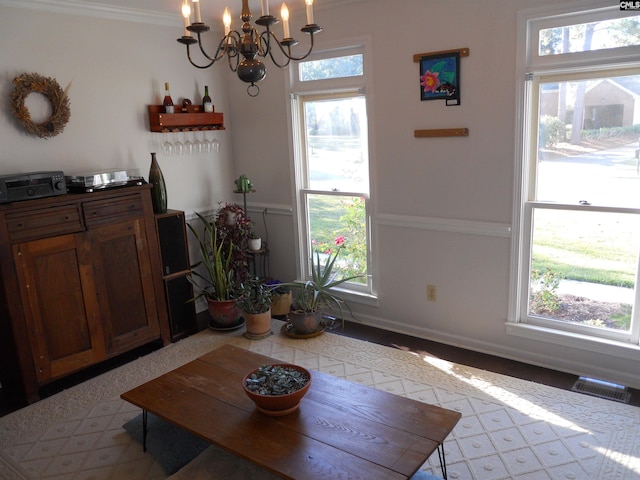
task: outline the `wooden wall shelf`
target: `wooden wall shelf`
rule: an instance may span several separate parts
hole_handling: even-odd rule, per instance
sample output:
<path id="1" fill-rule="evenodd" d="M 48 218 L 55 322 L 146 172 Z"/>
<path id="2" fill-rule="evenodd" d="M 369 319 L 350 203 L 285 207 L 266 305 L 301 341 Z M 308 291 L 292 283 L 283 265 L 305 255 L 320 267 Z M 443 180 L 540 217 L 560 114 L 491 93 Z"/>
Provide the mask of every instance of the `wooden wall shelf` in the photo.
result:
<path id="1" fill-rule="evenodd" d="M 205 113 L 200 105 L 191 105 L 186 107 L 176 106 L 176 110 L 188 109 L 187 111 L 170 114 L 164 113 L 164 107 L 161 105 L 148 105 L 150 128 L 151 132 L 160 132 L 165 133 L 177 131 L 206 130 L 224 130 L 224 122 L 223 113 L 219 112 Z"/>
<path id="2" fill-rule="evenodd" d="M 457 49 L 446 50 L 434 52 L 430 52 L 415 54 L 413 56 L 413 62 L 418 63 L 422 57 L 435 55 L 442 54 L 459 52 L 460 57 L 464 57 L 469 56 L 470 51 L 469 48 L 463 48 Z"/>
<path id="3" fill-rule="evenodd" d="M 454 128 L 452 129 L 439 129 L 417 130 L 414 131 L 414 137 L 417 138 L 440 137 L 465 137 L 469 135 L 469 128 Z"/>

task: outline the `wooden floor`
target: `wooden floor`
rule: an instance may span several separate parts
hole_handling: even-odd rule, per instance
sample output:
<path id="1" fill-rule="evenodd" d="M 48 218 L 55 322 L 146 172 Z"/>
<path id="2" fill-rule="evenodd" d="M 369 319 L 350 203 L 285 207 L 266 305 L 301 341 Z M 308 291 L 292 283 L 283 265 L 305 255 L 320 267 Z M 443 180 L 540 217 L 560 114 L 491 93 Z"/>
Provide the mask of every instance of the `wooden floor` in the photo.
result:
<path id="1" fill-rule="evenodd" d="M 419 338 L 387 331 L 351 322 L 345 322 L 344 330 L 340 327 L 329 329 L 331 333 L 343 335 L 386 346 L 417 352 L 424 352 L 445 360 L 555 387 L 570 390 L 578 378 L 577 376 L 471 351 Z M 157 343 L 146 346 L 104 363 L 41 388 L 41 397 L 47 397 L 97 375 L 159 348 L 161 344 Z M 25 406 L 9 402 L 0 388 L 0 417 Z M 631 394 L 630 405 L 640 406 L 640 390 L 630 389 Z M 205 311 L 201 315 L 208 315 Z"/>

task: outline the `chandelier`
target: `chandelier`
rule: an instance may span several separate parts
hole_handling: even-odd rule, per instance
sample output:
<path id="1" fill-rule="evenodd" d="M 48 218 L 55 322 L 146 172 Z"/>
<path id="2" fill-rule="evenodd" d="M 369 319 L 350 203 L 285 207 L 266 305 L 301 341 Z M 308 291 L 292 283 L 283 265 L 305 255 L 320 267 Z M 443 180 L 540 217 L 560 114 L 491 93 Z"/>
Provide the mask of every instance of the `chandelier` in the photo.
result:
<path id="1" fill-rule="evenodd" d="M 305 0 L 307 23 L 300 31 L 310 35 L 310 45 L 307 52 L 299 56 L 292 54 L 291 48 L 299 43 L 291 37 L 289 26 L 289 12 L 285 3 L 282 4 L 281 13 L 283 24 L 283 38 L 279 40 L 271 28 L 280 22 L 280 19 L 269 14 L 268 0 L 261 0 L 262 14 L 254 23 L 265 28 L 261 33 L 251 23 L 252 16 L 248 4 L 248 0 L 242 0 L 241 18 L 242 22 L 241 32 L 231 29 L 231 16 L 227 7 L 223 13 L 224 34 L 213 56 L 207 54 L 202 43 L 201 35 L 210 30 L 209 26 L 202 22 L 200 10 L 200 0 L 183 0 L 182 9 L 184 20 L 184 35 L 176 40 L 180 43 L 186 45 L 189 62 L 194 66 L 201 69 L 209 68 L 216 62 L 226 56 L 231 70 L 235 72 L 241 80 L 250 84 L 247 88 L 247 93 L 253 97 L 259 95 L 259 88 L 256 84 L 266 77 L 266 67 L 259 57 L 264 58 L 268 56 L 277 67 L 284 68 L 288 66 L 291 60 L 298 61 L 308 58 L 314 46 L 314 34 L 321 32 L 323 28 L 314 23 L 312 5 L 314 0 Z M 201 53 L 209 62 L 201 66 L 192 60 L 190 47 L 198 43 Z M 194 12 L 194 22 L 190 23 L 192 8 Z M 274 56 L 276 48 L 281 52 Z M 191 33 L 195 33 L 197 38 L 192 37 Z"/>

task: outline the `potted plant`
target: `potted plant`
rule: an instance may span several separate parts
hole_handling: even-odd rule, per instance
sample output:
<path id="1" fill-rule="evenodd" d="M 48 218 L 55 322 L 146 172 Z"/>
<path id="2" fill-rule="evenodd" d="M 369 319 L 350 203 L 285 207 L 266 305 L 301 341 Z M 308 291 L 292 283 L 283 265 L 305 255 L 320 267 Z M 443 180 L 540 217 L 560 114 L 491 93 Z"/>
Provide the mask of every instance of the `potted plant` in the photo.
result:
<path id="1" fill-rule="evenodd" d="M 245 281 L 248 275 L 248 264 L 247 259 L 248 241 L 252 232 L 253 224 L 246 214 L 242 207 L 234 203 L 225 203 L 221 205 L 216 214 L 215 222 L 217 229 L 218 241 L 224 245 L 225 250 L 228 249 L 231 254 L 230 267 L 235 271 L 235 278 L 238 283 Z"/>
<path id="2" fill-rule="evenodd" d="M 200 257 L 200 261 L 193 265 L 191 274 L 187 277 L 188 281 L 200 290 L 194 299 L 205 296 L 208 303 L 208 308 L 213 328 L 231 328 L 236 326 L 240 323 L 241 311 L 237 304 L 237 284 L 232 259 L 233 243 L 222 241 L 217 222 L 209 220 L 200 214 L 196 213 L 202 227 L 202 231 L 200 231 L 187 222 L 188 227 L 197 239 Z"/>
<path id="3" fill-rule="evenodd" d="M 243 378 L 242 385 L 245 392 L 254 403 L 259 411 L 271 416 L 281 416 L 291 413 L 297 409 L 302 398 L 307 392 L 311 383 L 311 373 L 303 367 L 291 364 L 277 364 L 275 365 L 263 365 L 251 371 Z"/>
<path id="4" fill-rule="evenodd" d="M 242 311 L 246 322 L 246 335 L 248 338 L 257 339 L 263 338 L 271 334 L 271 303 L 272 289 L 261 281 L 258 277 L 253 277 L 240 285 L 241 296 L 238 300 L 238 305 Z"/>
<path id="5" fill-rule="evenodd" d="M 327 256 L 324 265 L 321 261 L 321 253 L 317 247 L 312 251 L 311 266 L 312 279 L 302 283 L 289 283 L 293 291 L 293 301 L 289 315 L 289 328 L 294 334 L 307 335 L 320 331 L 322 318 L 325 313 L 332 308 L 338 308 L 342 322 L 344 322 L 343 300 L 337 294 L 333 293 L 331 289 L 353 279 L 364 277 L 361 275 L 355 275 L 343 278 L 337 279 L 338 272 L 333 269 L 345 242 L 344 237 L 340 236 L 333 240 L 336 246 L 335 250 L 326 249 L 322 254 Z"/>
<path id="6" fill-rule="evenodd" d="M 256 252 L 260 250 L 262 247 L 262 240 L 260 236 L 255 232 L 251 231 L 249 235 L 248 242 L 248 246 L 249 250 Z"/>
<path id="7" fill-rule="evenodd" d="M 292 304 L 292 294 L 291 289 L 287 284 L 283 284 L 280 280 L 270 280 L 265 283 L 272 289 L 271 306 L 271 314 L 274 316 L 282 316 L 286 315 L 290 312 L 290 308 Z"/>

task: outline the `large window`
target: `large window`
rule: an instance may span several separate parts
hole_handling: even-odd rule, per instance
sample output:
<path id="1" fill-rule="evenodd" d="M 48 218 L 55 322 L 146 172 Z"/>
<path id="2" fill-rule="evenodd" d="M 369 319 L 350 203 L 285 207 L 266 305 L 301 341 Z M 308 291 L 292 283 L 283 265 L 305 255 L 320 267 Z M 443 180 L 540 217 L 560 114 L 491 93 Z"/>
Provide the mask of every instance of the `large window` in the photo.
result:
<path id="1" fill-rule="evenodd" d="M 640 255 L 640 51 L 640 14 L 619 11 L 618 6 L 586 12 L 566 12 L 527 19 L 523 72 L 522 161 L 516 241 L 518 286 L 511 321 L 582 336 L 638 344 L 640 340 L 640 311 L 637 291 Z"/>
<path id="2" fill-rule="evenodd" d="M 336 240 L 344 245 L 336 263 L 339 277 L 361 275 L 359 279 L 343 284 L 341 288 L 363 297 L 373 294 L 373 275 L 371 264 L 368 113 L 365 89 L 365 60 L 364 48 L 356 47 L 321 53 L 298 65 L 291 81 L 292 97 L 291 104 L 296 181 L 298 230 L 301 280 L 310 278 L 311 258 L 318 251 L 321 258 L 334 248 Z"/>

